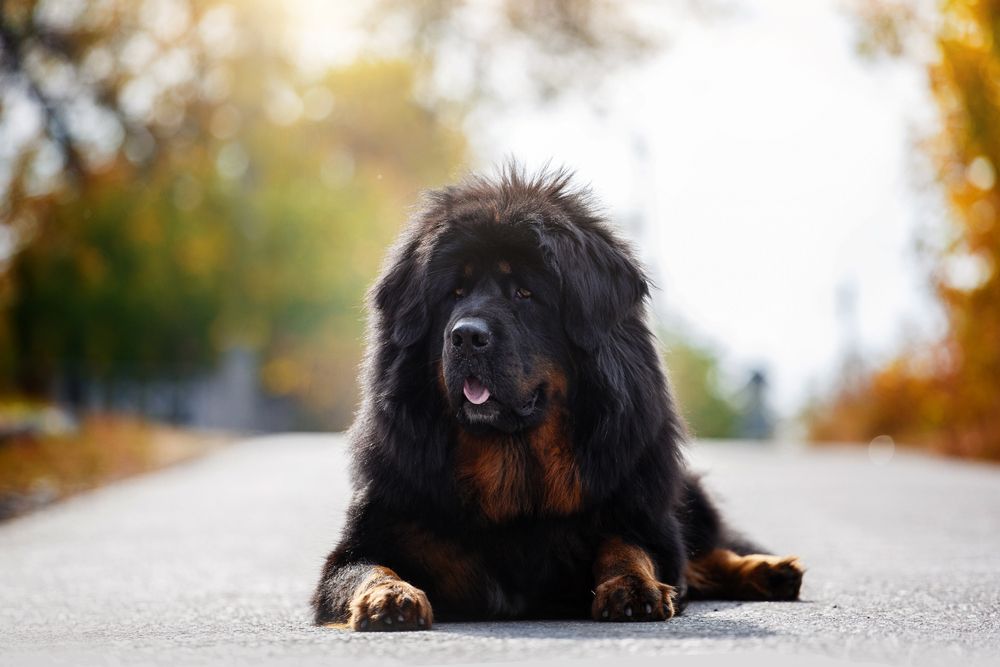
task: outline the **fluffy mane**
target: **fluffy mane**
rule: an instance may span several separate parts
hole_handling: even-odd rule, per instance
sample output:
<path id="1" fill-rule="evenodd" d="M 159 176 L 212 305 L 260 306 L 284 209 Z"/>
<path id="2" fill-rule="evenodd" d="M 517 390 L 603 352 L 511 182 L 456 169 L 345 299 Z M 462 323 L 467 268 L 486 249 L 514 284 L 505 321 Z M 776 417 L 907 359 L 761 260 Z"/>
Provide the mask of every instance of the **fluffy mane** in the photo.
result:
<path id="1" fill-rule="evenodd" d="M 589 503 L 600 503 L 614 494 L 622 479 L 634 472 L 645 457 L 660 458 L 650 469 L 677 468 L 678 445 L 686 432 L 675 412 L 653 336 L 645 322 L 650 283 L 627 243 L 618 237 L 593 202 L 589 189 L 574 187 L 568 170 L 545 170 L 531 176 L 515 164 L 508 164 L 496 177 L 472 176 L 458 184 L 427 193 L 390 253 L 368 299 L 370 315 L 362 385 L 368 388 L 351 432 L 357 482 L 363 486 L 372 475 L 394 471 L 393 484 L 379 485 L 387 503 L 402 506 L 418 498 L 454 511 L 458 501 L 454 489 L 440 483 L 450 462 L 452 434 L 443 397 L 437 389 L 433 339 L 441 334 L 430 330 L 430 295 L 436 293 L 428 267 L 440 242 L 459 224 L 493 225 L 501 235 L 530 232 L 561 289 L 560 317 L 575 348 L 570 391 L 574 453 L 584 479 L 591 480 L 584 491 Z M 662 486 L 674 476 L 661 474 L 648 480 L 650 493 L 673 495 L 674 491 Z"/>

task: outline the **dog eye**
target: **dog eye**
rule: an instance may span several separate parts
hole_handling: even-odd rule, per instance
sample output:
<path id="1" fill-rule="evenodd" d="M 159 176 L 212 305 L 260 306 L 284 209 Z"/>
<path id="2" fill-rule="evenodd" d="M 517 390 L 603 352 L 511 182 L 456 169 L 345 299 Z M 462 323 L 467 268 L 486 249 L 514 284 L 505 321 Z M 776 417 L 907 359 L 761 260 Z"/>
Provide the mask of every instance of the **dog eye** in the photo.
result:
<path id="1" fill-rule="evenodd" d="M 531 291 L 525 288 L 521 287 L 516 289 L 514 293 L 516 298 L 521 299 L 530 299 L 532 295 Z"/>
<path id="2" fill-rule="evenodd" d="M 453 294 L 456 299 L 460 299 L 466 295 L 466 290 L 462 287 L 458 287 L 453 290 Z"/>

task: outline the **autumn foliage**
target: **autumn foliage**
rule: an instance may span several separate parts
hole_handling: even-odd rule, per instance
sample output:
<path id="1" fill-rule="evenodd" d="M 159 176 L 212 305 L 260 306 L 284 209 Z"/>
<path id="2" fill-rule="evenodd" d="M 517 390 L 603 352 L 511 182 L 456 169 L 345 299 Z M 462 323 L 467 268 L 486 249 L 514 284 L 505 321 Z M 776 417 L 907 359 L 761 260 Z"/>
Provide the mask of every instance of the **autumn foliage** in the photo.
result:
<path id="1" fill-rule="evenodd" d="M 612 67 L 634 60 L 650 44 L 611 1 L 530 0 L 486 4 L 475 14 L 460 0 L 420 3 L 369 1 L 359 26 L 339 26 L 334 2 L 323 40 L 352 44 L 349 57 L 309 60 L 300 48 L 304 41 L 293 3 L 215 0 L 80 1 L 14 0 L 0 3 L 0 403 L 10 395 L 66 404 L 75 411 L 143 408 L 145 394 L 215 372 L 234 349 L 254 359 L 252 382 L 268 400 L 296 406 L 284 427 L 344 428 L 356 401 L 355 375 L 363 333 L 363 296 L 385 250 L 422 190 L 448 182 L 467 169 L 472 154 L 464 133 L 470 110 L 500 95 L 512 55 L 524 57 L 540 99 L 548 99 L 571 80 L 591 88 Z"/>
<path id="2" fill-rule="evenodd" d="M 811 433 L 819 440 L 865 440 L 883 434 L 955 455 L 1000 460 L 1000 219 L 1000 201 L 996 170 L 1000 163 L 1000 3 L 977 0 L 950 0 L 942 3 L 939 16 L 924 22 L 897 3 L 883 3 L 879 12 L 867 4 L 866 24 L 870 35 L 882 40 L 889 49 L 905 55 L 907 39 L 923 41 L 934 45 L 935 56 L 927 58 L 928 78 L 940 112 L 940 132 L 923 144 L 947 201 L 944 242 L 926 244 L 932 248 L 932 285 L 947 321 L 945 337 L 931 345 L 910 349 L 896 360 L 872 372 L 849 376 L 831 403 L 812 410 Z"/>
<path id="3" fill-rule="evenodd" d="M 446 181 L 466 158 L 465 139 L 443 105 L 432 108 L 418 100 L 415 68 L 403 59 L 369 60 L 306 70 L 290 54 L 281 11 L 267 3 L 175 2 L 167 18 L 151 14 L 152 3 L 110 2 L 71 18 L 49 18 L 42 3 L 17 2 L 3 6 L 0 18 L 8 88 L 0 91 L 0 109 L 32 105 L 33 88 L 46 99 L 47 125 L 30 140 L 11 145 L 10 180 L 0 183 L 0 234 L 11 241 L 0 252 L 0 391 L 48 399 L 58 386 L 72 401 L 76 386 L 100 387 L 107 394 L 150 380 L 180 380 L 212 368 L 221 354 L 234 347 L 252 350 L 260 360 L 261 385 L 272 395 L 297 400 L 319 425 L 343 425 L 354 405 L 353 379 L 362 335 L 361 296 L 388 243 L 420 189 Z M 16 136 L 18 120 L 12 110 L 1 117 L 0 137 Z M 63 74 L 76 82 L 67 92 L 58 86 Z M 86 111 L 88 122 L 73 122 Z"/>

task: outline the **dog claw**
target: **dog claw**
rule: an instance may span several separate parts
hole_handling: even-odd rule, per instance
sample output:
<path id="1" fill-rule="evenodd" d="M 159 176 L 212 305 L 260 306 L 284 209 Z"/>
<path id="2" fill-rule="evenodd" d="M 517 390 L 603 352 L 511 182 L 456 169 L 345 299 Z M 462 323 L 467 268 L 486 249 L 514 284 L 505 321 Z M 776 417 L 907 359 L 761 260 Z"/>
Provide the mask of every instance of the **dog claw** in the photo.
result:
<path id="1" fill-rule="evenodd" d="M 591 610 L 591 618 L 600 621 L 651 621 L 666 620 L 675 615 L 671 600 L 673 588 L 649 578 L 645 578 L 635 575 L 620 575 L 601 583 L 595 593 L 595 598 Z"/>

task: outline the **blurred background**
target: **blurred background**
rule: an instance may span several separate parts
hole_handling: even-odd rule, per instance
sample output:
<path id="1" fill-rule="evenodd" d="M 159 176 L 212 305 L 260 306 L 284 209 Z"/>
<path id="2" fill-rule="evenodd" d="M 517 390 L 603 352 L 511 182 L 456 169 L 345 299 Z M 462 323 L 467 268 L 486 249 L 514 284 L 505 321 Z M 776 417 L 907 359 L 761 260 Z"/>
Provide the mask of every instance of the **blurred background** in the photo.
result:
<path id="1" fill-rule="evenodd" d="M 565 164 L 606 203 L 608 214 L 635 243 L 656 281 L 653 315 L 676 391 L 695 435 L 702 438 L 863 443 L 877 458 L 899 444 L 970 458 L 1000 459 L 1000 231 L 995 169 L 1000 152 L 1000 5 L 986 1 L 611 0 L 285 0 L 4 0 L 0 2 L 0 517 L 112 479 L 194 456 L 234 432 L 345 429 L 357 399 L 355 376 L 363 341 L 363 294 L 420 191 L 515 157 L 530 168 Z"/>

